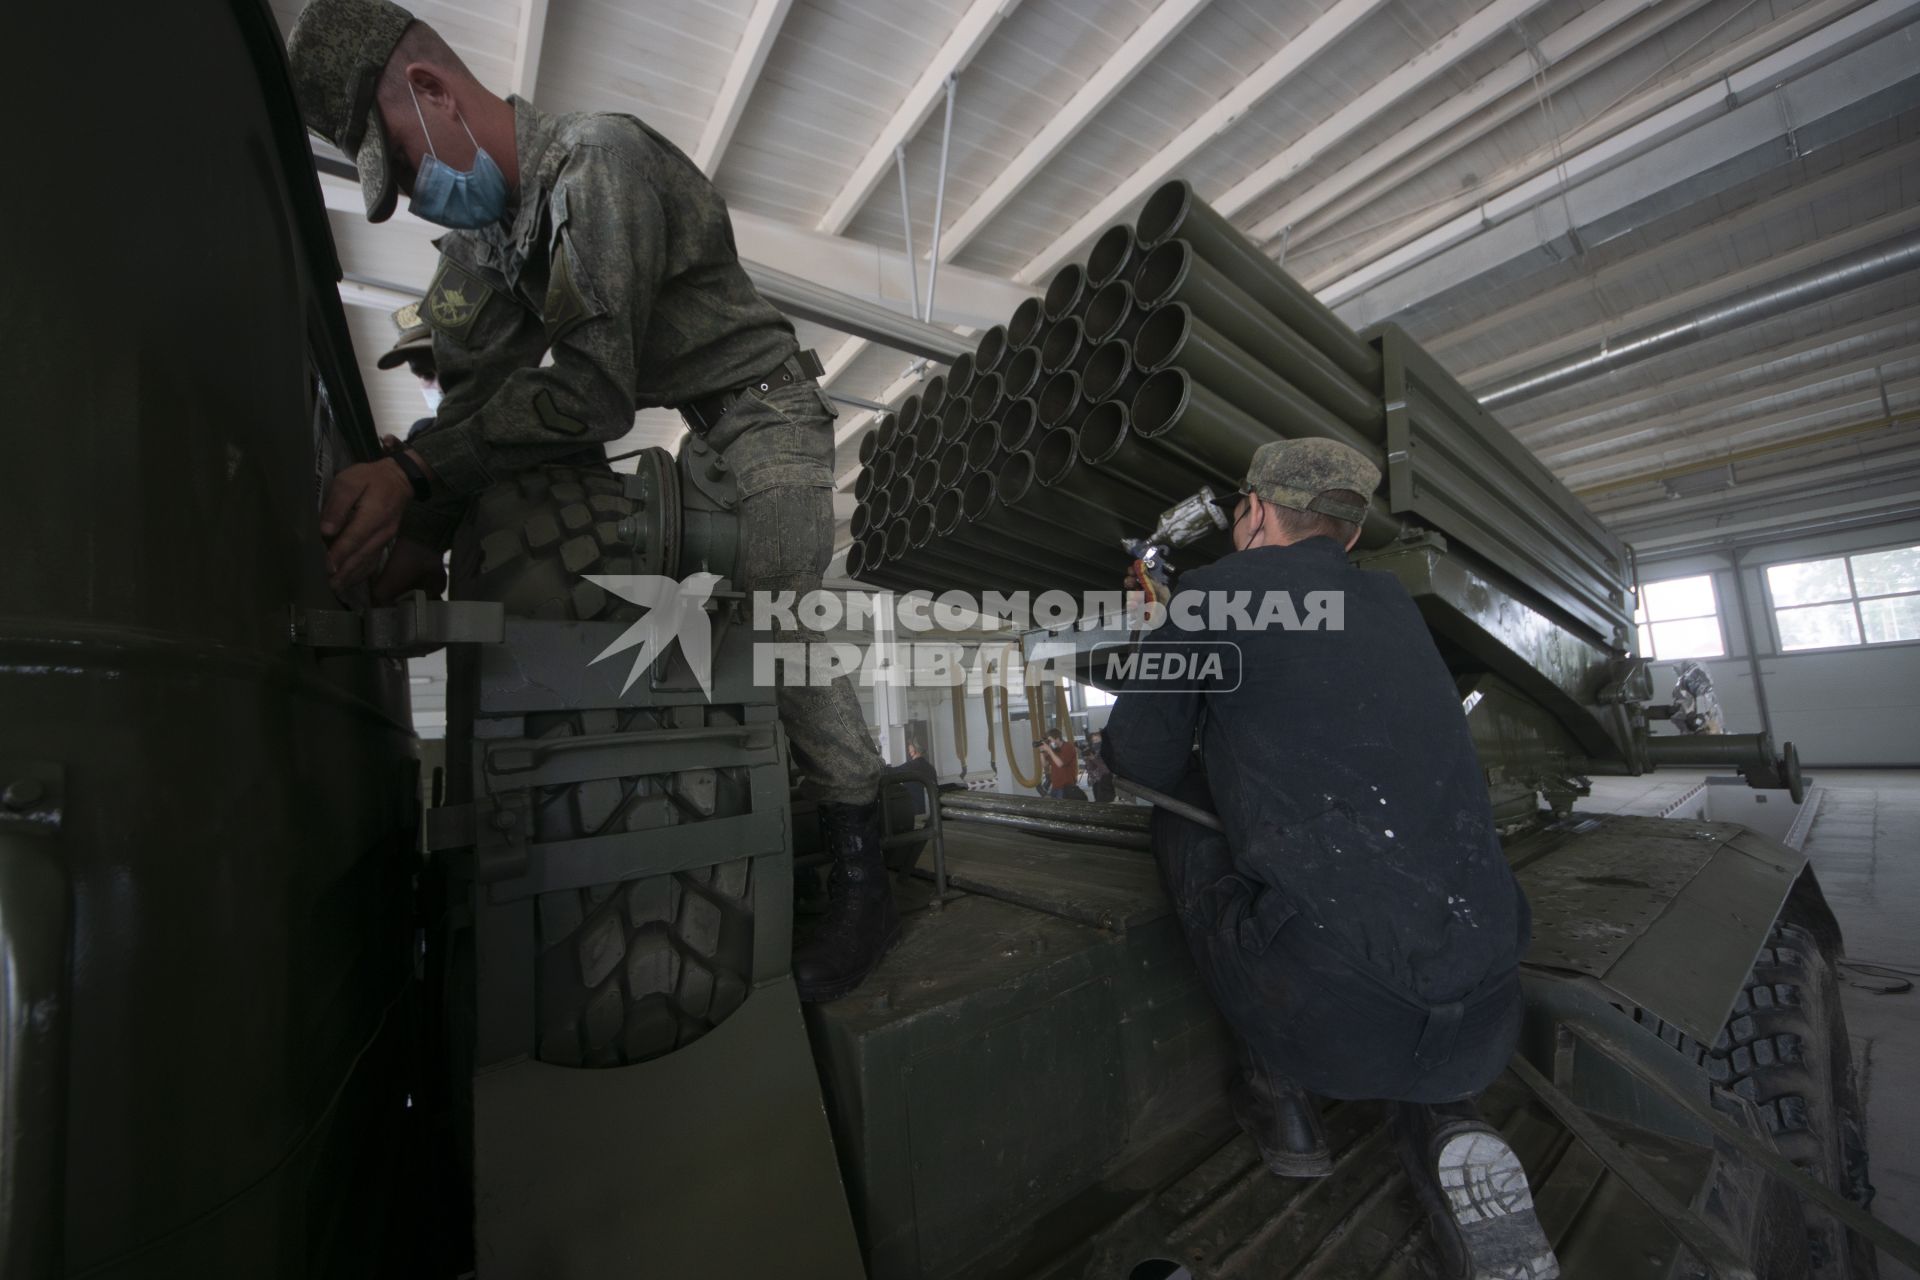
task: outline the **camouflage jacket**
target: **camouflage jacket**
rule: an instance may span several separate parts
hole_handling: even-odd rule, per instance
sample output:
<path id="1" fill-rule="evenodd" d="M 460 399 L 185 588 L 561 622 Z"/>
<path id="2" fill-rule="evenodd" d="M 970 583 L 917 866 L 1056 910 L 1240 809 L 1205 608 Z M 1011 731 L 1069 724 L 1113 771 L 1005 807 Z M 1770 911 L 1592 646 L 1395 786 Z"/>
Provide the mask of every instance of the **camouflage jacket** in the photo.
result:
<path id="1" fill-rule="evenodd" d="M 410 509 L 402 533 L 434 545 L 446 545 L 466 499 L 504 476 L 627 435 L 637 408 L 679 405 L 726 389 L 779 364 L 799 349 L 791 325 L 758 294 L 740 265 L 724 200 L 697 167 L 674 145 L 631 116 L 607 114 L 548 115 L 514 97 L 520 186 L 512 224 L 450 233 L 436 242 L 443 256 L 420 311 L 434 332 L 433 347 L 444 397 L 433 426 L 412 442 L 434 471 L 434 500 Z"/>

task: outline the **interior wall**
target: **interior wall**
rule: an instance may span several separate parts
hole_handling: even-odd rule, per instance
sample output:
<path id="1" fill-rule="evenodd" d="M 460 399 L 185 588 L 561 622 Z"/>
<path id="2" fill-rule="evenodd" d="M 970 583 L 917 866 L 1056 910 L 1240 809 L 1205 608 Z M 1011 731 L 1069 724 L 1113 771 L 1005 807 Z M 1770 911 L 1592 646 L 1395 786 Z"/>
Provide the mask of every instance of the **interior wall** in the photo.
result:
<path id="1" fill-rule="evenodd" d="M 1815 535 L 1639 561 L 1641 582 L 1712 573 L 1727 651 L 1725 658 L 1702 660 L 1715 682 L 1729 732 L 1772 731 L 1776 743 L 1794 742 L 1804 766 L 1920 766 L 1920 641 L 1787 653 L 1780 652 L 1765 583 L 1767 565 L 1920 544 L 1920 520 L 1904 520 Z M 1657 700 L 1667 696 L 1678 662 L 1652 663 Z M 1739 606 L 1743 588 L 1747 607 L 1744 616 Z"/>

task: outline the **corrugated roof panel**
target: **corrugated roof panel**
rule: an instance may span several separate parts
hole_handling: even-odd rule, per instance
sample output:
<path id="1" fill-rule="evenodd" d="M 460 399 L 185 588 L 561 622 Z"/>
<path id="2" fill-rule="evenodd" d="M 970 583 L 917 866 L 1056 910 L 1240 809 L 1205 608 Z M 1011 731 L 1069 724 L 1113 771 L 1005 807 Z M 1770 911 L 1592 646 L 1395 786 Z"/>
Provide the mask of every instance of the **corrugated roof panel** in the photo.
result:
<path id="1" fill-rule="evenodd" d="M 725 196 L 738 207 L 810 225 L 817 222 L 960 17 L 962 0 L 920 0 L 916 3 L 883 4 L 873 0 L 795 0 L 753 93 L 716 179 Z"/>
<path id="2" fill-rule="evenodd" d="M 619 111 L 636 114 L 684 150 L 692 150 L 703 130 L 750 9 L 749 0 L 661 0 L 638 7 L 575 0 L 552 5 L 535 96 L 543 109 Z"/>

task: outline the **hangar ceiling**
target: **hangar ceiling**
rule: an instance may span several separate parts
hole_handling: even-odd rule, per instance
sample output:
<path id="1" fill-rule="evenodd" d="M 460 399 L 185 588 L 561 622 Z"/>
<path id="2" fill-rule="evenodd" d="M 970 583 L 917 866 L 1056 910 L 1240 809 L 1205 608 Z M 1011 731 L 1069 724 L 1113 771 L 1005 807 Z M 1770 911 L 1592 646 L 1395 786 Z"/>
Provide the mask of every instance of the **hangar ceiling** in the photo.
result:
<path id="1" fill-rule="evenodd" d="M 485 83 L 556 109 L 640 114 L 704 165 L 738 215 L 744 256 L 906 313 L 908 228 L 923 290 L 936 203 L 942 211 L 937 323 L 962 331 L 1003 315 L 1166 177 L 1182 176 L 1357 328 L 1388 319 L 1407 327 L 1608 522 L 1643 551 L 1701 543 L 1755 529 L 1870 519 L 1920 502 L 1920 0 L 776 0 L 420 0 L 414 10 L 441 30 Z M 409 380 L 371 367 L 392 336 L 383 312 L 423 286 L 432 269 L 431 228 L 406 216 L 368 227 L 350 183 L 324 178 L 362 362 L 382 430 L 401 431 L 421 410 Z M 911 384 L 914 355 L 810 323 L 799 326 L 848 404 L 837 429 L 842 490 L 870 415 L 855 404 L 893 401 Z M 673 439 L 677 417 L 642 413 L 628 447 Z M 301 0 L 272 0 L 284 27 Z"/>

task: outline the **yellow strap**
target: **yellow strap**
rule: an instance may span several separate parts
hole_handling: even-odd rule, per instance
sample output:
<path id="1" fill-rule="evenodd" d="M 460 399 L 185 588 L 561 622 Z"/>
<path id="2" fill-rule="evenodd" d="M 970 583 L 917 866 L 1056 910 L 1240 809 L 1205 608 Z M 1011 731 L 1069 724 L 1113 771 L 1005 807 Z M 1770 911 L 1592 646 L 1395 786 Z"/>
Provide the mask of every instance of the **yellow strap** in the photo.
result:
<path id="1" fill-rule="evenodd" d="M 1039 786 L 1038 776 L 1030 776 L 1023 772 L 1020 765 L 1020 755 L 1014 745 L 1011 734 L 1010 698 L 1003 692 L 1001 700 L 1001 726 L 1003 741 L 1009 757 L 1009 766 L 1015 780 L 1021 787 L 1030 789 Z M 1038 751 L 1034 748 L 1033 757 L 1037 766 L 1039 758 Z M 1030 689 L 1029 706 L 1035 706 Z"/>
<path id="2" fill-rule="evenodd" d="M 967 771 L 968 737 L 964 680 L 964 674 L 962 682 L 950 687 L 953 725 L 954 744 L 960 763 L 960 770 L 963 777 Z"/>

